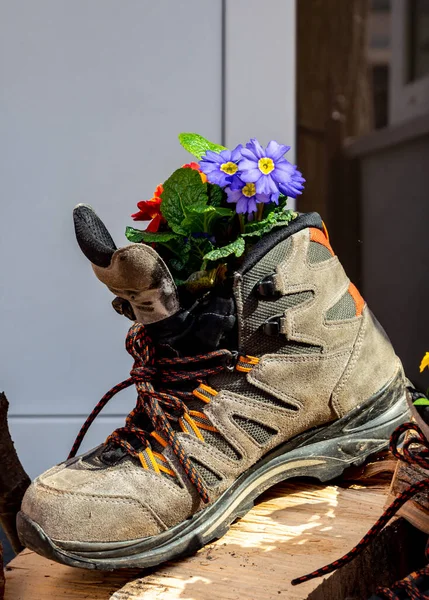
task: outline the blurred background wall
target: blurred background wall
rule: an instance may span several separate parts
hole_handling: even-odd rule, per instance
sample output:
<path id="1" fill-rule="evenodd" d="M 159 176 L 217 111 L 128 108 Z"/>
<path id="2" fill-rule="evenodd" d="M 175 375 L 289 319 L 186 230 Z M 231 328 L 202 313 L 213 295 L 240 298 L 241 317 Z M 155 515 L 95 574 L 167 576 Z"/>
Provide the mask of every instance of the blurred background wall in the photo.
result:
<path id="1" fill-rule="evenodd" d="M 157 184 L 191 157 L 176 142 L 180 131 L 196 131 L 216 142 L 233 145 L 255 136 L 265 143 L 273 138 L 295 147 L 295 77 L 296 21 L 294 0 L 188 0 L 184 2 L 137 0 L 0 0 L 0 132 L 0 387 L 10 399 L 10 429 L 26 471 L 33 477 L 50 466 L 65 459 L 81 424 L 106 390 L 129 375 L 130 359 L 123 346 L 129 323 L 117 315 L 110 306 L 112 295 L 97 281 L 75 242 L 71 214 L 76 202 L 90 203 L 102 217 L 118 245 L 127 243 L 123 233 L 138 200 L 150 198 Z M 135 392 L 129 390 L 116 397 L 91 428 L 84 446 L 88 448 L 103 441 L 122 421 L 135 402 Z"/>
<path id="2" fill-rule="evenodd" d="M 429 2 L 424 0 L 302 0 L 297 5 L 297 131 L 298 163 L 308 180 L 305 192 L 299 200 L 298 208 L 304 211 L 315 210 L 321 213 L 328 226 L 333 245 L 352 280 L 360 286 L 364 296 L 391 338 L 410 379 L 423 389 L 427 389 L 427 374 L 419 374 L 418 366 L 429 345 L 429 313 L 427 303 L 429 288 L 429 202 Z"/>
<path id="3" fill-rule="evenodd" d="M 429 313 L 427 301 L 429 292 L 429 29 L 429 1 L 422 0 L 372 0 L 368 26 L 368 62 L 373 108 L 372 131 L 367 135 L 345 141 L 345 154 L 349 163 L 358 165 L 358 191 L 357 216 L 361 243 L 360 262 L 361 285 L 365 296 L 391 338 L 397 352 L 403 361 L 408 377 L 424 391 L 429 387 L 427 373 L 419 374 L 418 366 L 425 352 L 429 350 Z"/>

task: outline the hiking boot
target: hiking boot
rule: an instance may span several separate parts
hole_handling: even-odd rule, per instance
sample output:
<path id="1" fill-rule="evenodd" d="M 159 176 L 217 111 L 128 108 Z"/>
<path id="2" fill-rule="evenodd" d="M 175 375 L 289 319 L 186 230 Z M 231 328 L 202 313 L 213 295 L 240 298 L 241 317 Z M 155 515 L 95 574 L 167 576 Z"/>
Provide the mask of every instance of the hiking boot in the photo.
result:
<path id="1" fill-rule="evenodd" d="M 224 283 L 196 299 L 177 289 L 166 265 L 152 248 L 139 243 L 117 250 L 107 230 L 88 206 L 75 209 L 76 231 L 81 248 L 92 263 L 96 276 L 120 298 L 114 301 L 117 310 L 136 320 L 127 337 L 126 348 L 135 361 L 129 378 L 111 390 L 96 407 L 79 434 L 70 459 L 38 477 L 26 493 L 17 522 L 22 544 L 49 558 L 73 566 L 110 570 L 118 568 L 149 567 L 189 554 L 225 534 L 232 522 L 249 511 L 258 495 L 277 482 L 296 476 L 312 477 L 324 482 L 339 476 L 347 466 L 361 464 L 369 455 L 387 447 L 390 433 L 409 417 L 407 379 L 387 337 L 332 251 L 321 217 L 314 213 L 299 216 L 287 226 L 276 228 L 257 243 Z M 137 405 L 127 419 L 126 426 L 115 431 L 103 445 L 81 456 L 74 456 L 90 423 L 116 392 L 135 383 L 138 393 Z"/>

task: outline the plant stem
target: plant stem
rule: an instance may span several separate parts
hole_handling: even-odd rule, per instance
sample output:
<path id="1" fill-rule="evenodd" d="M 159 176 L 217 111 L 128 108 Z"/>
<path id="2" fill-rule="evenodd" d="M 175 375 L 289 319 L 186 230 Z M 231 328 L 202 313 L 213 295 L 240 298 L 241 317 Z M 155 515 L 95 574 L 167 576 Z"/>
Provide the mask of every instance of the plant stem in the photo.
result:
<path id="1" fill-rule="evenodd" d="M 244 214 L 238 214 L 238 218 L 240 227 L 240 232 L 242 233 L 246 232 L 245 231 Z"/>
<path id="2" fill-rule="evenodd" d="M 264 202 L 263 204 L 262 202 L 257 204 L 257 212 L 256 219 L 257 221 L 261 221 L 262 219 L 264 207 Z"/>

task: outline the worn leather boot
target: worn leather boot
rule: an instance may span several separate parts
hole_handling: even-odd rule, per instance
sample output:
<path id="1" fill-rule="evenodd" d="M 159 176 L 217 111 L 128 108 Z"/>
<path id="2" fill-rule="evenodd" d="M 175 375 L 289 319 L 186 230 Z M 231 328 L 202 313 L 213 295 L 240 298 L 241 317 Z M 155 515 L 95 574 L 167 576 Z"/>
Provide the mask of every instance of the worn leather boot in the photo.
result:
<path id="1" fill-rule="evenodd" d="M 51 559 L 73 566 L 110 570 L 125 567 L 149 567 L 189 554 L 225 534 L 232 522 L 246 513 L 258 496 L 271 485 L 291 477 L 304 476 L 326 482 L 340 475 L 346 467 L 362 463 L 369 455 L 387 447 L 391 431 L 408 418 L 407 385 L 402 366 L 387 337 L 334 254 L 319 214 L 300 214 L 293 222 L 264 236 L 220 286 L 196 299 L 178 291 L 166 265 L 151 247 L 138 243 L 117 250 L 105 227 L 88 206 L 75 208 L 76 231 L 80 246 L 92 264 L 96 275 L 116 296 L 114 307 L 135 321 L 128 334 L 126 347 L 135 362 L 129 378 L 105 395 L 80 432 L 70 458 L 37 478 L 26 493 L 18 519 L 19 535 L 24 545 Z M 136 407 L 128 417 L 125 426 L 115 431 L 104 444 L 81 456 L 75 456 L 84 434 L 99 411 L 117 391 L 135 383 L 138 395 Z"/>

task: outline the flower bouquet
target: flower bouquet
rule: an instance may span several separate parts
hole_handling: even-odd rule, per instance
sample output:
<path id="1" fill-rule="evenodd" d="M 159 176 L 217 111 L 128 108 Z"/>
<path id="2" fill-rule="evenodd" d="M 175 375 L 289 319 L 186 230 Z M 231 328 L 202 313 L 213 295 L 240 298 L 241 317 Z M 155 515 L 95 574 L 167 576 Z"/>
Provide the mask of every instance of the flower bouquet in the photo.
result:
<path id="1" fill-rule="evenodd" d="M 198 161 L 187 164 L 178 169 L 162 184 L 158 185 L 152 198 L 138 203 L 139 211 L 131 216 L 136 221 L 150 221 L 145 230 L 127 227 L 126 236 L 129 241 L 138 243 L 142 242 L 153 246 L 168 265 L 177 285 L 186 287 L 188 291 L 199 292 L 214 286 L 224 279 L 230 267 L 243 257 L 248 250 L 262 236 L 277 227 L 285 226 L 298 215 L 287 207 L 287 197 L 294 198 L 302 192 L 305 181 L 298 169 L 284 157 L 290 148 L 271 140 L 265 149 L 256 139 L 250 140 L 245 146 L 239 145 L 232 150 L 210 142 L 198 134 L 183 133 L 178 136 L 180 142 L 185 149 L 195 156 Z"/>

